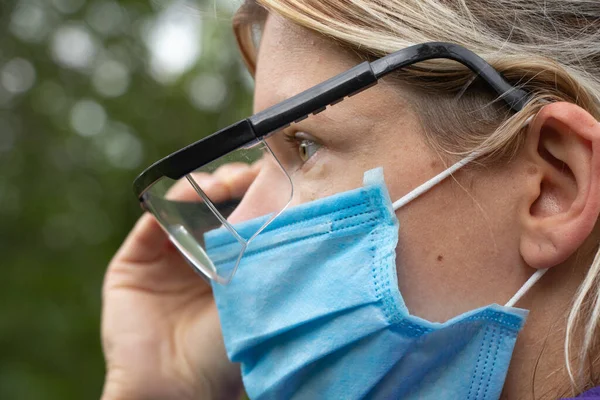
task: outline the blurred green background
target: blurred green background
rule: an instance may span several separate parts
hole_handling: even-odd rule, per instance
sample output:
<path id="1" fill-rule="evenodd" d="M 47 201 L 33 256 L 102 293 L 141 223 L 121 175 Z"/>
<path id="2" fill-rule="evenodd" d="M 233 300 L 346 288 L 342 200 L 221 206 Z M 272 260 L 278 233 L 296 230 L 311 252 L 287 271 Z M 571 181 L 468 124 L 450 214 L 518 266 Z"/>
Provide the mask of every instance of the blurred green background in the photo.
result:
<path id="1" fill-rule="evenodd" d="M 108 262 L 141 212 L 131 189 L 133 178 L 150 163 L 250 113 L 252 83 L 240 59 L 231 30 L 231 17 L 241 0 L 0 0 L 0 263 L 3 274 L 0 283 L 0 399 L 92 399 L 100 397 L 104 372 L 99 336 L 102 278 Z"/>

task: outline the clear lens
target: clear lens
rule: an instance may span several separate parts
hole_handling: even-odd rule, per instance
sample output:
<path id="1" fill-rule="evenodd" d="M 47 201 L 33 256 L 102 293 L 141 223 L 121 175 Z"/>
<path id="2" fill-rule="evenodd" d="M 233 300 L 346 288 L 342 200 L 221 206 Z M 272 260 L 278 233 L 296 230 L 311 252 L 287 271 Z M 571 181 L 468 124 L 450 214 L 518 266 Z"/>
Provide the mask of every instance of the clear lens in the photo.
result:
<path id="1" fill-rule="evenodd" d="M 177 181 L 164 178 L 154 184 L 143 196 L 147 208 L 154 214 L 179 250 L 196 270 L 209 278 L 225 284 L 231 279 L 237 268 L 243 268 L 245 259 L 253 253 L 253 243 L 258 243 L 257 235 L 262 234 L 274 246 L 287 237 L 277 234 L 276 224 L 268 226 L 275 217 L 283 218 L 292 207 L 362 187 L 364 172 L 373 168 L 394 166 L 398 161 L 388 156 L 389 146 L 377 147 L 379 143 L 389 143 L 389 130 L 373 128 L 381 110 L 365 111 L 365 102 L 356 101 L 359 95 L 344 100 L 341 104 L 333 106 L 270 135 L 266 140 L 248 148 L 239 149 L 199 169 Z M 250 174 L 252 179 L 235 179 L 231 171 L 242 165 L 255 169 L 258 173 Z M 360 113 L 376 116 L 374 120 L 365 117 L 355 118 Z M 276 261 L 272 262 L 264 268 L 277 268 Z"/>
<path id="2" fill-rule="evenodd" d="M 290 179 L 266 143 L 260 142 L 250 148 L 239 149 L 193 172 L 178 180 L 174 180 L 164 177 L 149 188 L 143 195 L 144 203 L 157 219 L 174 244 L 196 270 L 207 277 L 225 285 L 232 277 L 249 242 L 261 231 L 288 205 L 292 196 L 292 187 Z M 223 249 L 234 261 L 216 265 L 207 255 L 204 235 L 215 230 L 228 233 Z M 252 190 L 248 185 L 259 180 L 267 181 L 277 196 L 263 197 L 261 202 L 246 208 L 244 214 L 235 211 L 245 193 Z M 261 172 L 254 180 L 255 169 Z M 252 218 L 252 223 L 242 224 Z M 253 218 L 263 216 L 258 221 Z M 231 224 L 236 222 L 236 229 Z"/>

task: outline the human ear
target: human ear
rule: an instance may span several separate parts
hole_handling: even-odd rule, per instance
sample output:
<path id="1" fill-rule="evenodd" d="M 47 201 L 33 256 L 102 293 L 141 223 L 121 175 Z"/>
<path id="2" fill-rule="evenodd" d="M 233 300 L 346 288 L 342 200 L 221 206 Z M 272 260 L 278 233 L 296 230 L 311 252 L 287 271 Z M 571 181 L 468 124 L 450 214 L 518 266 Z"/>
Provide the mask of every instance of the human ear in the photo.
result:
<path id="1" fill-rule="evenodd" d="M 577 105 L 564 102 L 559 102 L 545 106 L 531 123 L 525 145 L 525 156 L 529 163 L 525 180 L 525 198 L 520 211 L 520 219 L 522 227 L 520 242 L 521 256 L 528 265 L 535 268 L 549 268 L 564 262 L 583 244 L 594 228 L 600 213 L 600 124 L 593 116 Z"/>

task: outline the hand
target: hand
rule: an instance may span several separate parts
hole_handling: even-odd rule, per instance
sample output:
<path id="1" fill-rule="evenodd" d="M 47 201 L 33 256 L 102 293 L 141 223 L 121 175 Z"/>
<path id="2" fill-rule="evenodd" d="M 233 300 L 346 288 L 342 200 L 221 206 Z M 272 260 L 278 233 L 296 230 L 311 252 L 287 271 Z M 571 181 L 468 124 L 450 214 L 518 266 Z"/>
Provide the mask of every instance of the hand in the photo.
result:
<path id="1" fill-rule="evenodd" d="M 140 219 L 110 263 L 103 285 L 102 342 L 107 365 L 107 373 L 102 400 L 129 399 L 234 399 L 240 397 L 242 386 L 238 364 L 230 363 L 226 356 L 217 313 L 210 286 L 194 272 L 171 243 L 152 215 L 146 213 Z M 193 175 L 210 198 L 217 202 L 235 198 L 241 198 L 258 173 L 259 162 L 251 166 L 236 163 L 223 166 L 212 174 Z M 172 187 L 169 197 L 183 200 L 197 197 L 191 186 L 183 182 Z"/>

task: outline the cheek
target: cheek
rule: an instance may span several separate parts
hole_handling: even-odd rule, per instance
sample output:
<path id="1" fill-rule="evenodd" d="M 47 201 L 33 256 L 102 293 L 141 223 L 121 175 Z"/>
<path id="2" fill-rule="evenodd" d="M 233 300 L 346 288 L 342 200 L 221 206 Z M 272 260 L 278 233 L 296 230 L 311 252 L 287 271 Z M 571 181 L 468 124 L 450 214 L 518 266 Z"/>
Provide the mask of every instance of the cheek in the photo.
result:
<path id="1" fill-rule="evenodd" d="M 359 188 L 363 186 L 363 178 L 365 170 L 364 166 L 351 157 L 345 155 L 324 153 L 305 171 L 300 171 L 292 175 L 292 179 L 294 187 L 294 197 L 291 205 L 298 205 L 321 199 L 341 193 Z"/>

